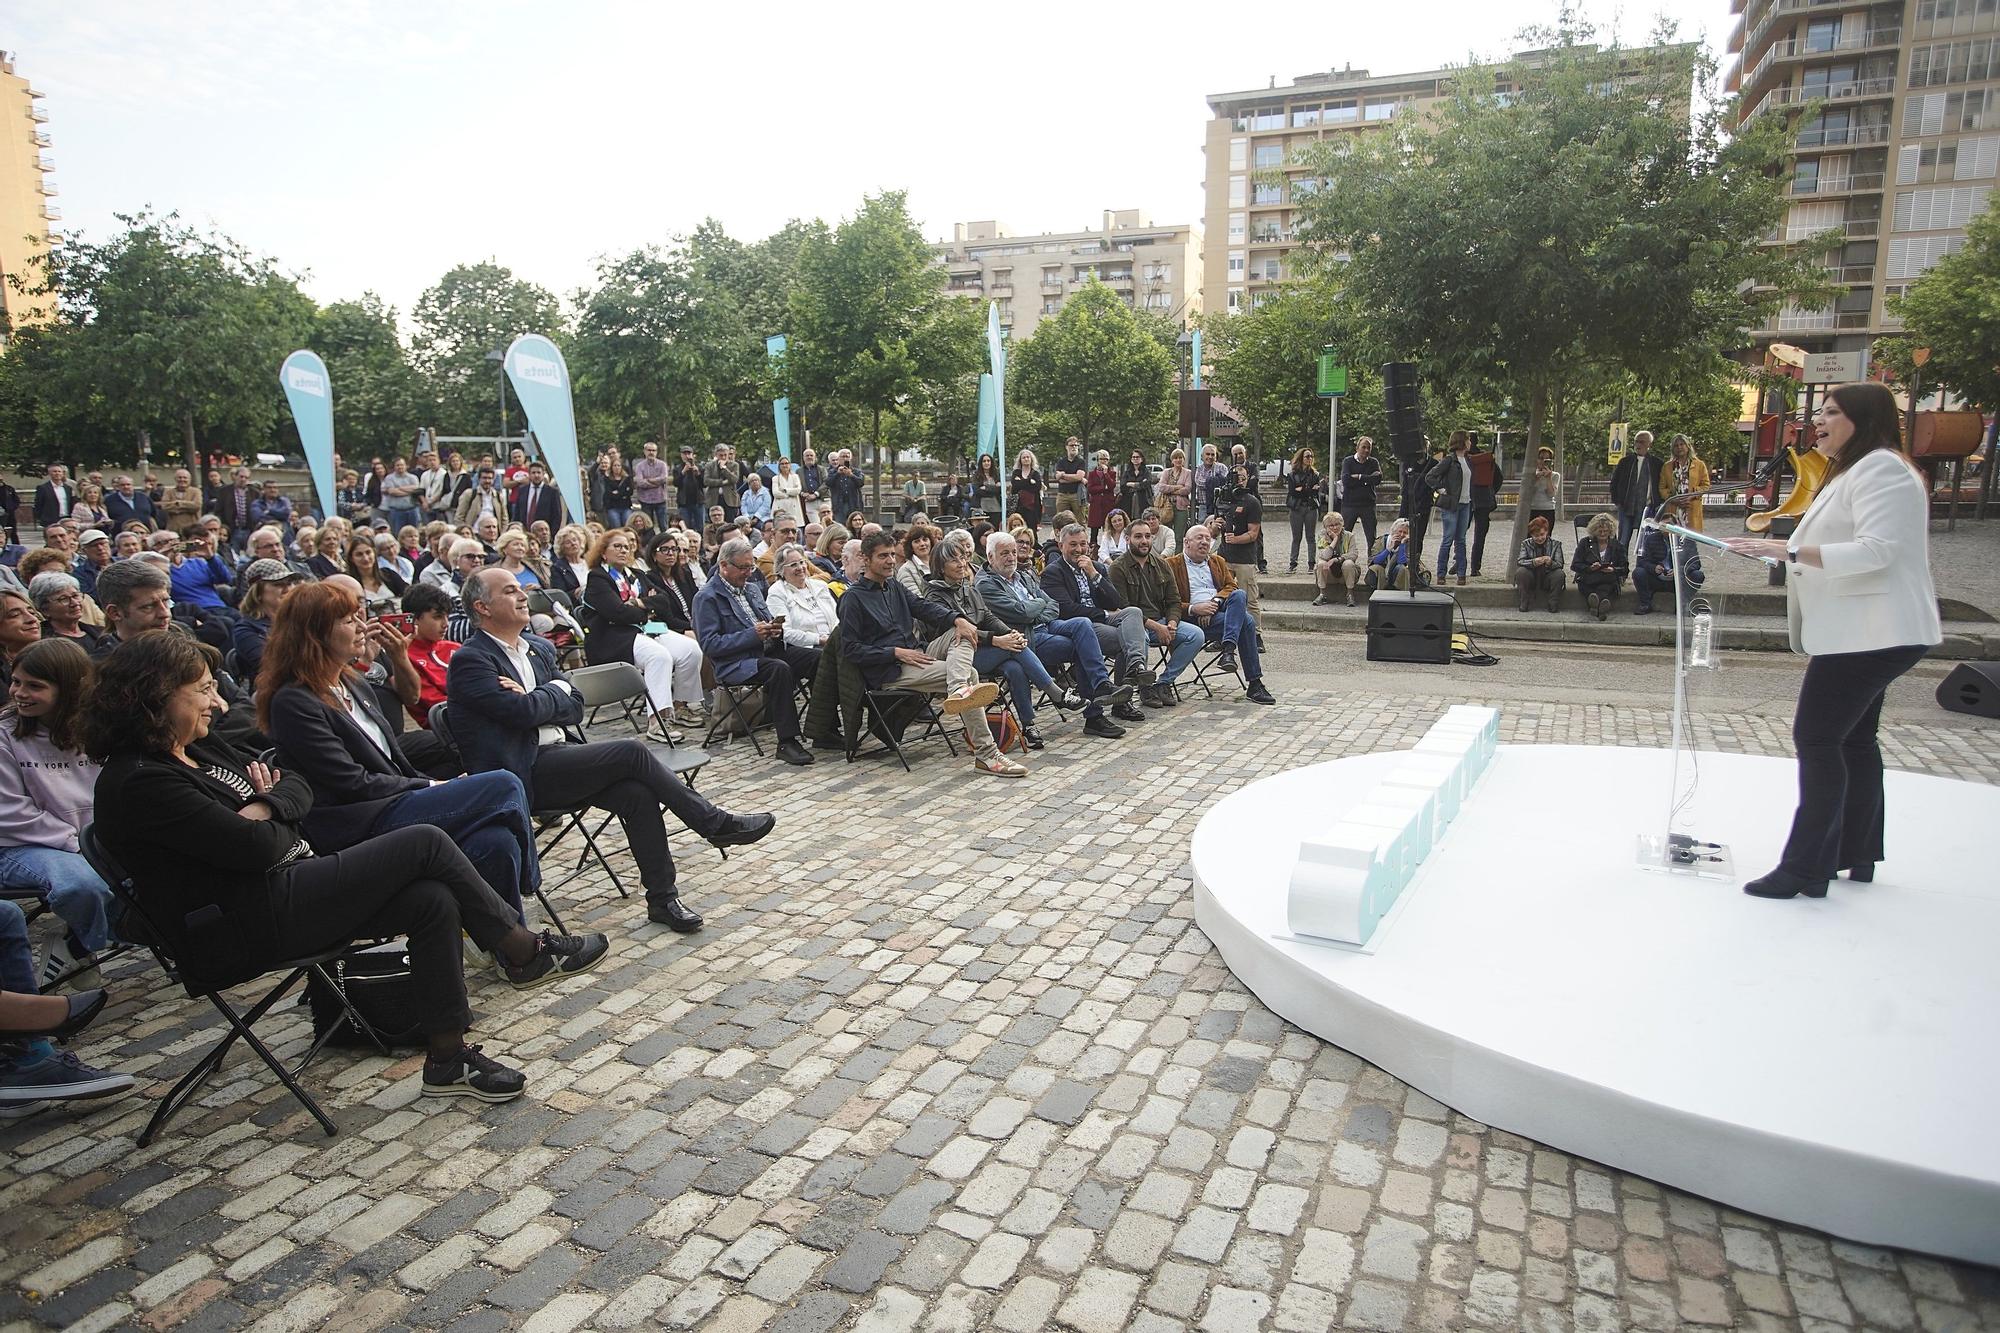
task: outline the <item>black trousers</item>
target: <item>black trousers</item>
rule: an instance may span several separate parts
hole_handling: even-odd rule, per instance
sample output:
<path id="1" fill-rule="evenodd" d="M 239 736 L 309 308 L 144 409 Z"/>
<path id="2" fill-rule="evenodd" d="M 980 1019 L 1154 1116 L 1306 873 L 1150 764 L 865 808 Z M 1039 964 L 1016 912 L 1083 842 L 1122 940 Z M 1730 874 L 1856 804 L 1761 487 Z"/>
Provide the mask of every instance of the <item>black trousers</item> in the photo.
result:
<path id="1" fill-rule="evenodd" d="M 1377 535 L 1376 506 L 1375 496 L 1372 491 L 1361 498 L 1344 499 L 1341 503 L 1341 511 L 1346 529 L 1354 530 L 1358 521 L 1365 536 L 1368 547 L 1372 549 Z"/>
<path id="2" fill-rule="evenodd" d="M 649 906 L 677 898 L 676 872 L 661 812 L 663 806 L 699 835 L 716 832 L 728 816 L 663 766 L 644 742 L 634 739 L 586 744 L 562 744 L 541 747 L 533 769 L 533 804 L 537 813 L 591 807 L 616 815 L 637 863 Z"/>
<path id="3" fill-rule="evenodd" d="M 1315 555 L 1316 530 L 1319 520 L 1319 511 L 1314 508 L 1290 510 L 1291 545 L 1290 564 L 1295 568 L 1298 562 L 1301 541 L 1305 545 L 1308 562 L 1312 562 Z"/>
<path id="4" fill-rule="evenodd" d="M 1581 596 L 1587 597 L 1593 594 L 1606 599 L 1615 599 L 1623 583 L 1623 579 L 1614 573 L 1584 570 L 1575 573 L 1575 584 Z"/>
<path id="5" fill-rule="evenodd" d="M 288 958 L 318 952 L 358 938 L 406 935 L 422 1030 L 428 1035 L 465 1030 L 470 1023 L 460 944 L 461 929 L 488 953 L 519 923 L 513 910 L 493 892 L 447 835 L 435 826 L 415 825 L 373 837 L 341 852 L 309 858 L 272 874 L 271 893 L 279 952 Z"/>
<path id="6" fill-rule="evenodd" d="M 1883 765 L 1877 735 L 1882 704 L 1888 686 L 1925 656 L 1927 647 L 1915 645 L 1863 652 L 1810 657 L 1795 713 L 1793 732 L 1799 772 L 1799 804 L 1779 866 L 1793 875 L 1816 881 L 1829 879 L 1842 869 L 1884 860 Z"/>
<path id="7" fill-rule="evenodd" d="M 780 740 L 797 740 L 802 733 L 794 687 L 798 681 L 812 682 L 821 657 L 819 652 L 780 642 L 767 646 L 750 681 L 763 689 L 766 711 Z"/>
<path id="8" fill-rule="evenodd" d="M 1482 572 L 1484 551 L 1492 514 L 1490 509 L 1482 510 L 1474 506 L 1472 523 L 1473 538 L 1470 558 L 1472 574 L 1476 576 Z"/>

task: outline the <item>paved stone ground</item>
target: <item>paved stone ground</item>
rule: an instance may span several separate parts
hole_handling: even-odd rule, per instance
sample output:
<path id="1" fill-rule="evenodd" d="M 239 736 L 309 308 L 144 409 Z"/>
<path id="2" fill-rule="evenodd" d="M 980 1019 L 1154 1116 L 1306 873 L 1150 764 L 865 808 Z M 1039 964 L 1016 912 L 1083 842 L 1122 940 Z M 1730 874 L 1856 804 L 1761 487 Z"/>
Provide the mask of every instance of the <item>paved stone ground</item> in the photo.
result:
<path id="1" fill-rule="evenodd" d="M 206 1019 L 137 963 L 113 969 L 115 1002 L 81 1053 L 138 1074 L 148 1095 L 0 1128 L 0 1322 L 8 1327 L 569 1329 L 573 1328 L 1147 1330 L 1494 1328 L 2000 1329 L 2000 1272 L 1846 1243 L 1736 1212 L 1471 1121 L 1350 1055 L 1287 1026 L 1244 991 L 1192 923 L 1186 855 L 1198 799 L 1174 773 L 1222 790 L 1302 762 L 1411 742 L 1450 701 L 1500 701 L 1510 742 L 1655 743 L 1666 723 L 1636 659 L 1514 655 L 1497 676 L 1365 668 L 1301 636 L 1274 636 L 1273 659 L 1296 667 L 1275 710 L 1220 699 L 1183 709 L 1115 746 L 1056 730 L 1029 783 L 980 782 L 933 751 L 907 776 L 894 766 L 825 764 L 802 774 L 733 750 L 705 774 L 704 788 L 755 790 L 781 817 L 773 837 L 728 861 L 684 844 L 684 882 L 711 924 L 692 942 L 644 924 L 638 905 L 594 884 L 576 891 L 577 915 L 616 933 L 616 956 L 591 976 L 519 996 L 488 978 L 474 990 L 484 1039 L 531 1069 L 531 1098 L 489 1109 L 417 1101 L 417 1061 L 327 1055 L 307 1072 L 343 1129 L 331 1140 L 241 1055 L 153 1148 L 134 1147 L 153 1100 L 211 1038 Z M 1911 691 L 1884 733 L 1892 764 L 2000 782 L 1993 727 L 1923 709 Z M 1716 749 L 1785 753 L 1788 710 L 1771 680 L 1728 671 L 1700 735 Z M 294 1052 L 307 1037 L 303 1015 L 289 1008 L 267 1026 Z"/>

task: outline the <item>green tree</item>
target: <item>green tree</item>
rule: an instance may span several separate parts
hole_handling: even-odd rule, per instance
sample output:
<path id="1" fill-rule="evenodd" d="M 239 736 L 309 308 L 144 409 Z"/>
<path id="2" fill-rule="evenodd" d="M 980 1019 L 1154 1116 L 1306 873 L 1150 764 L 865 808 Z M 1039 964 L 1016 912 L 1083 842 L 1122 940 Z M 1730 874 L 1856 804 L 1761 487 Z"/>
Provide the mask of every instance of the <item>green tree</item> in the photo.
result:
<path id="1" fill-rule="evenodd" d="M 437 403 L 438 427 L 446 434 L 481 435 L 500 432 L 503 395 L 499 363 L 487 359 L 489 352 L 502 351 L 521 333 L 540 333 L 562 343 L 565 337 L 558 300 L 544 288 L 517 278 L 495 260 L 454 267 L 420 297 L 414 309 L 413 357 L 431 398 Z"/>
<path id="2" fill-rule="evenodd" d="M 1349 370 L 1349 392 L 1341 402 L 1342 435 L 1350 441 L 1380 409 L 1379 379 L 1366 367 L 1375 360 L 1365 343 L 1360 322 L 1350 307 L 1324 285 L 1299 285 L 1244 314 L 1216 314 L 1203 321 L 1210 386 L 1238 410 L 1253 429 L 1263 454 L 1293 456 L 1299 448 L 1312 447 L 1325 471 L 1331 401 L 1317 396 L 1317 360 L 1323 348 L 1332 347 Z"/>
<path id="3" fill-rule="evenodd" d="M 1815 298 L 1826 290 L 1815 268 L 1828 237 L 1785 248 L 1760 243 L 1783 216 L 1784 117 L 1763 117 L 1732 133 L 1733 106 L 1716 95 L 1714 63 L 1696 47 L 1670 45 L 1670 27 L 1648 49 L 1598 48 L 1567 12 L 1556 31 L 1526 35 L 1541 51 L 1503 67 L 1468 67 L 1429 114 L 1315 148 L 1306 159 L 1318 186 L 1296 204 L 1320 281 L 1345 288 L 1379 346 L 1420 362 L 1429 378 L 1469 396 L 1511 397 L 1525 406 L 1531 457 L 1568 385 L 1631 374 L 1653 384 L 1721 370 L 1724 358 L 1784 297 Z M 1516 518 L 1517 536 L 1526 523 L 1525 490 Z"/>
<path id="4" fill-rule="evenodd" d="M 2000 200 L 1969 224 L 1965 245 L 1930 268 L 1891 303 L 1891 311 L 1904 320 L 1904 335 L 1875 343 L 1874 359 L 1890 368 L 1898 380 L 1908 383 L 1914 364 L 1910 354 L 1916 347 L 1928 347 L 1932 356 L 1922 370 L 1922 383 L 1930 388 L 1943 387 L 1984 409 L 2000 408 Z"/>
<path id="5" fill-rule="evenodd" d="M 336 444 L 350 459 L 401 451 L 417 426 L 426 424 L 433 411 L 397 330 L 396 311 L 372 291 L 355 300 L 334 302 L 318 310 L 308 345 L 326 361 L 333 391 L 334 428 Z"/>
<path id="6" fill-rule="evenodd" d="M 1121 449 L 1134 445 L 1146 448 L 1173 433 L 1173 354 L 1145 329 L 1111 289 L 1093 279 L 1066 301 L 1059 313 L 1040 322 L 1032 335 L 1009 353 L 1009 403 L 1019 402 L 1064 436 L 1076 435 L 1087 451 L 1098 446 Z"/>
<path id="7" fill-rule="evenodd" d="M 944 276 L 908 211 L 904 192 L 892 191 L 865 198 L 860 211 L 829 233 L 806 233 L 798 250 L 798 281 L 790 297 L 791 336 L 782 379 L 791 395 L 819 412 L 830 402 L 845 402 L 867 414 L 873 462 L 873 509 L 881 509 L 883 417 L 901 411 L 920 384 L 920 370 L 912 344 L 943 298 Z"/>
<path id="8" fill-rule="evenodd" d="M 576 334 L 569 355 L 579 403 L 621 424 L 624 438 L 657 438 L 664 446 L 707 441 L 716 411 L 717 379 L 714 350 L 727 332 L 717 327 L 727 312 L 699 298 L 687 255 L 650 246 L 599 264 L 597 285 L 580 296 Z"/>
<path id="9" fill-rule="evenodd" d="M 283 402 L 276 375 L 284 356 L 304 344 L 312 326 L 313 304 L 273 261 L 251 253 L 218 231 L 196 231 L 171 214 L 118 215 L 125 230 L 101 243 L 77 237 L 50 252 L 19 285 L 28 295 L 54 299 L 55 324 L 22 336 L 14 351 L 0 361 L 7 384 L 0 392 L 6 426 L 35 430 L 34 446 L 61 457 L 69 453 L 60 431 L 107 446 L 114 440 L 134 441 L 140 430 L 181 441 L 182 457 L 195 467 L 204 464 L 211 444 L 244 453 L 270 444 Z M 19 382 L 38 373 L 47 376 L 42 385 Z"/>

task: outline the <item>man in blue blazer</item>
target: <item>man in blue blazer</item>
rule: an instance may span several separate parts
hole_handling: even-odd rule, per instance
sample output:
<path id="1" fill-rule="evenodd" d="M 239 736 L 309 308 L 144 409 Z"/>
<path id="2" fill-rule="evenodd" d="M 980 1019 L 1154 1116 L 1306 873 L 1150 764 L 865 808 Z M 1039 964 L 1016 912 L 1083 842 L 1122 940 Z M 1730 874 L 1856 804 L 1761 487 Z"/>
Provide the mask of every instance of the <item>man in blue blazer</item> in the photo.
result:
<path id="1" fill-rule="evenodd" d="M 715 572 L 696 595 L 692 621 L 701 650 L 717 681 L 730 686 L 760 685 L 778 738 L 777 755 L 783 761 L 796 766 L 812 765 L 814 758 L 800 743 L 800 723 L 794 690 L 797 679 L 811 679 L 817 667 L 817 653 L 784 642 L 782 621 L 773 621 L 762 593 L 752 578 L 756 565 L 749 542 L 733 537 L 720 545 Z"/>
<path id="2" fill-rule="evenodd" d="M 145 490 L 136 488 L 130 476 L 120 475 L 115 478 L 113 488 L 104 498 L 105 509 L 115 528 L 121 530 L 130 522 L 135 520 L 145 523 L 149 529 L 157 530 L 160 526 L 160 514 L 151 497 Z"/>
<path id="3" fill-rule="evenodd" d="M 717 847 L 754 843 L 775 827 L 773 815 L 734 816 L 718 808 L 663 766 L 644 743 L 636 739 L 585 744 L 580 732 L 585 710 L 578 692 L 558 668 L 553 646 L 528 632 L 529 615 L 526 591 L 504 569 L 484 568 L 467 577 L 461 600 L 476 629 L 453 656 L 446 679 L 449 725 L 469 773 L 506 769 L 521 780 L 531 810 L 540 812 L 592 807 L 617 815 L 637 864 L 646 892 L 649 919 L 685 934 L 700 929 L 703 919 L 681 902 L 661 812 L 663 806 Z"/>

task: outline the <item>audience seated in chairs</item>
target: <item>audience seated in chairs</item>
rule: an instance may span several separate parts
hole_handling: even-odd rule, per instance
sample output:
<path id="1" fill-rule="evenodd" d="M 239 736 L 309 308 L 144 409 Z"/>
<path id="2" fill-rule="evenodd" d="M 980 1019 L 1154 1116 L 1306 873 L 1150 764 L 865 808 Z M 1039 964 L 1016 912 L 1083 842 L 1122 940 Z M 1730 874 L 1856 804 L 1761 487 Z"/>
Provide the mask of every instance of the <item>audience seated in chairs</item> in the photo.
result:
<path id="1" fill-rule="evenodd" d="M 582 600 L 589 569 L 587 557 L 592 538 L 589 530 L 579 524 L 571 523 L 562 526 L 554 535 L 552 552 L 547 562 L 550 577 L 546 586 L 567 595 L 573 604 Z"/>
<path id="2" fill-rule="evenodd" d="M 232 644 L 236 659 L 236 669 L 245 679 L 255 680 L 259 671 L 272 618 L 277 607 L 303 580 L 291 567 L 278 560 L 256 560 L 244 572 L 244 589 L 238 617 L 232 626 Z"/>
<path id="3" fill-rule="evenodd" d="M 179 960 L 242 978 L 359 938 L 406 935 L 419 1026 L 428 1035 L 421 1094 L 505 1101 L 521 1095 L 526 1078 L 464 1042 L 471 1019 L 462 969 L 461 928 L 482 948 L 503 958 L 515 984 L 529 984 L 569 961 L 523 927 L 442 831 L 426 826 L 404 828 L 330 856 L 319 856 L 301 832 L 313 798 L 302 776 L 278 772 L 207 739 L 216 690 L 204 658 L 192 643 L 173 634 L 148 634 L 121 645 L 101 663 L 85 725 L 85 751 L 105 766 L 96 789 L 95 835 L 134 876 L 134 890 L 150 915 L 174 921 L 192 945 L 212 952 L 212 958 Z"/>
<path id="4" fill-rule="evenodd" d="M 1552 613 L 1558 611 L 1566 577 L 1562 543 L 1552 535 L 1549 518 L 1537 515 L 1529 520 L 1527 532 L 1517 559 L 1514 576 L 1517 593 L 1517 610 L 1524 612 L 1529 611 L 1531 597 L 1545 597 L 1547 610 Z"/>
<path id="5" fill-rule="evenodd" d="M 960 527 L 944 535 L 932 552 L 936 571 L 928 583 L 929 601 L 948 607 L 955 615 L 954 624 L 935 624 L 929 627 L 942 633 L 958 624 L 970 624 L 977 634 L 973 665 L 982 676 L 998 674 L 1006 680 L 1023 739 L 1029 749 L 1042 750 L 1044 742 L 1034 728 L 1034 687 L 1057 699 L 1060 694 L 1047 668 L 1030 648 L 1028 635 L 1005 622 L 989 608 L 976 586 L 972 539 L 968 531 Z M 1061 695 L 1058 701 L 1080 708 L 1084 700 L 1074 695 Z"/>
<path id="6" fill-rule="evenodd" d="M 1125 530 L 1127 550 L 1110 564 L 1109 577 L 1126 604 L 1139 610 L 1149 641 L 1169 651 L 1167 664 L 1157 681 L 1141 690 L 1145 705 L 1156 708 L 1173 707 L 1177 701 L 1174 685 L 1182 671 L 1193 661 L 1205 643 L 1204 629 L 1186 618 L 1186 606 L 1178 592 L 1174 573 L 1166 558 L 1154 553 L 1153 542 L 1165 530 L 1144 518 Z"/>
<path id="7" fill-rule="evenodd" d="M 78 833 L 90 822 L 98 767 L 82 752 L 81 727 L 92 671 L 90 658 L 74 642 L 52 638 L 32 645 L 16 660 L 6 705 L 0 709 L 0 886 L 34 890 L 68 929 L 46 949 L 40 983 L 45 990 L 70 973 L 95 969 L 95 954 L 111 943 L 112 892 L 79 853 Z"/>
<path id="8" fill-rule="evenodd" d="M 346 566 L 342 571 L 360 586 L 363 605 L 369 612 L 377 614 L 398 609 L 402 595 L 409 587 L 398 571 L 382 568 L 371 536 L 359 533 L 348 540 L 345 547 Z"/>
<path id="9" fill-rule="evenodd" d="M 0 687 L 11 680 L 12 665 L 19 656 L 43 637 L 41 621 L 28 594 L 15 587 L 0 587 Z"/>
<path id="10" fill-rule="evenodd" d="M 1203 629 L 1209 642 L 1221 644 L 1216 665 L 1225 673 L 1233 673 L 1240 658 L 1246 696 L 1253 702 L 1269 705 L 1277 702 L 1264 684 L 1256 631 L 1249 615 L 1246 592 L 1237 585 L 1229 564 L 1213 552 L 1213 538 L 1204 524 L 1189 527 L 1181 554 L 1168 559 L 1168 566 L 1174 575 L 1177 595 L 1187 606 L 1188 617 Z"/>
<path id="11" fill-rule="evenodd" d="M 767 605 L 774 619 L 783 619 L 785 643 L 790 647 L 816 656 L 802 679 L 809 684 L 818 668 L 818 655 L 839 623 L 836 600 L 827 582 L 818 576 L 803 546 L 788 543 L 776 553 L 776 566 L 779 576 L 766 593 Z"/>
<path id="12" fill-rule="evenodd" d="M 911 594 L 913 600 L 923 600 L 927 595 L 927 589 L 932 570 L 932 558 L 936 542 L 941 535 L 941 531 L 919 520 L 905 532 L 901 544 L 902 560 L 897 569 L 895 577 Z"/>
<path id="13" fill-rule="evenodd" d="M 1616 520 L 1610 513 L 1599 513 L 1590 520 L 1586 536 L 1579 540 L 1571 565 L 1578 589 L 1584 595 L 1587 611 L 1601 621 L 1607 618 L 1628 572 L 1627 552 L 1616 536 Z"/>
<path id="14" fill-rule="evenodd" d="M 1073 663 L 1079 688 L 1066 690 L 1055 697 L 1059 709 L 1083 708 L 1087 735 L 1116 739 L 1126 732 L 1103 715 L 1105 707 L 1127 703 L 1134 697 L 1133 685 L 1113 685 L 1094 626 L 1085 617 L 1062 618 L 1055 602 L 1043 590 L 1022 561 L 1020 544 L 1011 534 L 996 532 L 988 536 L 986 565 L 975 578 L 976 586 L 987 607 L 1006 625 L 1027 635 L 1030 649 L 1050 672 Z"/>
<path id="15" fill-rule="evenodd" d="M 93 657 L 104 657 L 123 641 L 149 631 L 162 629 L 172 622 L 173 603 L 170 579 L 165 570 L 148 560 L 136 557 L 115 562 L 99 576 L 96 594 L 106 617 L 106 632 L 100 641 L 89 650 Z"/>
<path id="16" fill-rule="evenodd" d="M 31 576 L 28 586 L 30 601 L 43 620 L 43 637 L 73 640 L 87 653 L 103 636 L 103 631 L 84 620 L 88 598 L 73 576 L 52 569 Z"/>
<path id="17" fill-rule="evenodd" d="M 699 588 L 694 568 L 689 559 L 689 546 L 699 544 L 694 534 L 674 529 L 665 529 L 655 534 L 646 546 L 645 571 L 641 584 L 646 608 L 654 621 L 665 626 L 670 633 L 690 638 L 694 636 L 694 604 Z"/>
<path id="18" fill-rule="evenodd" d="M 1103 570 L 1090 557 L 1091 532 L 1079 523 L 1069 522 L 1059 531 L 1057 556 L 1046 564 L 1039 585 L 1056 603 L 1064 619 L 1081 617 L 1091 622 L 1107 662 L 1113 663 L 1115 680 L 1142 688 L 1154 684 L 1155 674 L 1148 665 L 1147 637 L 1140 609 L 1126 606 Z M 1145 715 L 1131 701 L 1114 706 L 1112 715 L 1127 722 L 1143 720 Z"/>
<path id="19" fill-rule="evenodd" d="M 776 825 L 772 815 L 733 816 L 709 802 L 666 768 L 641 739 L 584 744 L 571 739 L 585 712 L 575 687 L 558 671 L 554 651 L 547 641 L 526 633 L 529 619 L 526 590 L 502 571 L 487 569 L 469 578 L 464 601 L 479 628 L 452 657 L 448 676 L 449 718 L 468 772 L 507 770 L 521 780 L 532 812 L 540 813 L 595 806 L 618 816 L 646 890 L 649 919 L 684 933 L 700 929 L 702 918 L 682 903 L 661 812 L 663 805 L 691 829 L 718 847 L 754 843 Z"/>
<path id="20" fill-rule="evenodd" d="M 421 774 L 402 753 L 394 725 L 353 667 L 368 631 L 356 598 L 340 585 L 323 584 L 299 590 L 278 609 L 256 694 L 260 723 L 276 744 L 276 761 L 311 784 L 314 803 L 302 829 L 320 852 L 341 851 L 369 838 L 414 825 L 431 824 L 446 832 L 493 891 L 525 922 L 523 902 L 541 883 L 533 830 L 520 781 L 508 772 L 493 772 L 438 780 Z M 601 955 L 587 940 L 556 938 L 550 948 L 566 962 L 546 975 L 548 979 L 589 969 Z"/>
<path id="21" fill-rule="evenodd" d="M 72 1051 L 57 1051 L 51 1042 L 67 1040 L 83 1030 L 101 1013 L 107 997 L 102 989 L 88 989 L 65 996 L 39 994 L 25 913 L 13 902 L 0 898 L 0 1121 L 36 1110 L 44 1103 L 94 1099 L 130 1090 L 136 1082 L 131 1075 L 101 1071 L 83 1064 Z"/>
<path id="22" fill-rule="evenodd" d="M 446 684 L 449 660 L 460 644 L 447 636 L 447 622 L 453 606 L 453 598 L 438 586 L 419 582 L 403 596 L 404 613 L 411 617 L 413 631 L 407 647 L 408 658 L 419 679 L 418 701 L 413 705 L 405 705 L 410 716 L 420 728 L 428 729 L 430 710 L 447 698 Z"/>
<path id="23" fill-rule="evenodd" d="M 672 633 L 653 638 L 642 631 L 652 618 L 637 565 L 638 538 L 628 527 L 607 530 L 591 548 L 584 600 L 585 656 L 590 666 L 622 661 L 634 664 L 643 674 L 657 732 L 671 744 L 679 744 L 685 737 L 669 728 L 669 720 L 684 726 L 698 723 L 693 705 L 701 698 L 702 649 L 690 634 Z"/>
<path id="24" fill-rule="evenodd" d="M 763 594 L 752 581 L 756 563 L 747 540 L 732 537 L 720 547 L 716 571 L 696 595 L 694 614 L 700 653 L 705 655 L 718 685 L 740 689 L 754 685 L 761 688 L 766 711 L 777 733 L 777 756 L 790 765 L 805 766 L 815 762 L 800 740 L 800 721 L 794 688 L 798 681 L 811 678 L 819 662 L 818 650 L 792 646 L 784 639 L 785 624 L 772 618 Z"/>
<path id="25" fill-rule="evenodd" d="M 915 631 L 920 602 L 897 576 L 897 543 L 892 535 L 878 530 L 861 539 L 865 574 L 839 598 L 840 653 L 858 666 L 868 691 L 903 690 L 942 698 L 947 724 L 964 726 L 978 772 L 1005 777 L 1024 777 L 1026 768 L 1002 755 L 983 716 L 984 707 L 998 697 L 997 687 L 979 680 L 974 658 L 977 631 L 944 606 L 931 602 L 920 609 L 925 622 L 953 625 L 945 635 L 925 643 Z M 963 725 L 967 713 L 977 725 Z"/>

